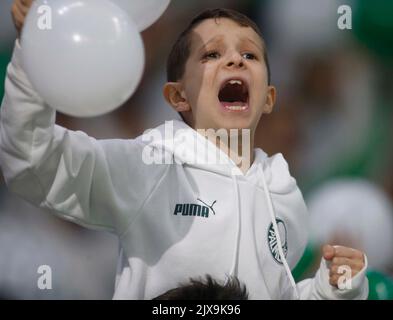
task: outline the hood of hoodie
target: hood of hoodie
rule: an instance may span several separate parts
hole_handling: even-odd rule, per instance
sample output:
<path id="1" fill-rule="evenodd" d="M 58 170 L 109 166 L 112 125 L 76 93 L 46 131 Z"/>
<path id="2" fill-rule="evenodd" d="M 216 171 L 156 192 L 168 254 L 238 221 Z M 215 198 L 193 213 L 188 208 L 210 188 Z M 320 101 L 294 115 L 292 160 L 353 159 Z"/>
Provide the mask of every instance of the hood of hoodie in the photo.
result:
<path id="1" fill-rule="evenodd" d="M 278 194 L 286 194 L 291 192 L 296 186 L 296 180 L 290 175 L 287 163 L 280 153 L 270 157 L 260 148 L 254 148 L 254 161 L 251 165 L 245 175 L 231 158 L 208 139 L 182 121 L 176 120 L 171 121 L 167 121 L 163 124 L 153 129 L 149 130 L 137 139 L 142 139 L 146 143 L 148 141 L 150 146 L 169 155 L 174 163 L 183 164 L 227 176 L 249 177 L 257 174 L 258 166 L 262 167 L 268 188 L 270 192 Z"/>

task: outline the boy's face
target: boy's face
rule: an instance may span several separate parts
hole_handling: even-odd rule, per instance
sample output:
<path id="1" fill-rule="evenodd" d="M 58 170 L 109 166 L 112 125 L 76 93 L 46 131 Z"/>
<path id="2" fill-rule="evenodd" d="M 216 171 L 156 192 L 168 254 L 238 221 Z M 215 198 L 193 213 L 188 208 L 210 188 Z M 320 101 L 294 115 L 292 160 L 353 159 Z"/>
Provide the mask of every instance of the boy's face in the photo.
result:
<path id="1" fill-rule="evenodd" d="M 227 18 L 205 20 L 193 29 L 190 54 L 183 77 L 177 85 L 178 99 L 179 104 L 171 103 L 177 111 L 183 111 L 187 121 L 196 129 L 227 129 L 236 128 L 240 129 L 247 128 L 254 132 L 262 114 L 271 112 L 275 99 L 275 88 L 268 85 L 267 69 L 263 56 L 263 44 L 258 34 L 250 27 L 244 27 Z"/>

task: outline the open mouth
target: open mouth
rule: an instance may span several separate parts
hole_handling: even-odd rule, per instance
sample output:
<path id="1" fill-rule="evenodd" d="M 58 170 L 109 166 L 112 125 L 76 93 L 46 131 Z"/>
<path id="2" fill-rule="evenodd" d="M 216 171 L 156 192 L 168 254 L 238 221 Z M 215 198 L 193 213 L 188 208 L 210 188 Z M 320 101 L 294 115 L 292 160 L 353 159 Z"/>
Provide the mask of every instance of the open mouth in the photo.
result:
<path id="1" fill-rule="evenodd" d="M 242 80 L 238 79 L 232 79 L 225 82 L 224 83 L 219 91 L 218 98 L 222 107 L 228 111 L 236 112 L 248 110 L 249 106 L 248 102 L 249 100 L 249 96 L 248 87 L 246 83 Z"/>

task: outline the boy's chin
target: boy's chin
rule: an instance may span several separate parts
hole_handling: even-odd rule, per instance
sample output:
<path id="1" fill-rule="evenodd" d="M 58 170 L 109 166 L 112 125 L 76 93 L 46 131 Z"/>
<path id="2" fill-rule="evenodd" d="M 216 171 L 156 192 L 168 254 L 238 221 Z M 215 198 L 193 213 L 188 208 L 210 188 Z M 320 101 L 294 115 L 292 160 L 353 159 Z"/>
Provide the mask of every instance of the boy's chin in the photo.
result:
<path id="1" fill-rule="evenodd" d="M 227 130 L 236 129 L 240 130 L 247 129 L 253 131 L 255 130 L 255 120 L 254 115 L 249 114 L 241 116 L 239 115 L 226 115 L 222 116 L 221 114 L 217 115 L 213 113 L 210 118 L 204 118 L 205 121 L 199 123 L 196 127 L 198 128 L 202 128 L 206 130 L 208 129 L 212 129 L 216 131 L 222 129 Z"/>
<path id="2" fill-rule="evenodd" d="M 252 123 L 246 119 L 224 119 L 221 121 L 219 121 L 216 127 L 216 129 L 224 129 L 228 130 L 233 129 L 247 129 L 251 130 L 252 128 Z"/>

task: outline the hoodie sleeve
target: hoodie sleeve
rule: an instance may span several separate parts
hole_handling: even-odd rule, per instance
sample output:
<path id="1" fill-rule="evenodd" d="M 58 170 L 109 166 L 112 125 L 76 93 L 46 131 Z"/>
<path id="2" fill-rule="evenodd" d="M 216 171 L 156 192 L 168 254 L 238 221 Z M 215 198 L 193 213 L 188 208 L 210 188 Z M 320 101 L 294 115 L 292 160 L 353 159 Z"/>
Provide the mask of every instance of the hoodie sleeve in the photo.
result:
<path id="1" fill-rule="evenodd" d="M 302 300 L 367 300 L 369 292 L 368 280 L 366 276 L 366 272 L 368 264 L 366 256 L 365 259 L 365 267 L 348 282 L 348 288 L 343 289 L 339 289 L 334 286 L 331 286 L 329 282 L 329 270 L 328 263 L 323 257 L 319 269 L 314 278 L 301 281 L 297 285 L 298 291 Z"/>
<path id="2" fill-rule="evenodd" d="M 103 229 L 121 234 L 139 210 L 147 197 L 165 171 L 165 166 L 144 165 L 142 158 L 143 144 L 136 140 L 95 140 L 84 133 L 71 131 L 59 126 L 55 125 L 55 110 L 47 106 L 34 90 L 28 80 L 21 66 L 21 49 L 17 39 L 12 60 L 8 67 L 5 85 L 5 94 L 0 112 L 0 163 L 8 188 L 36 206 L 50 209 L 63 218 L 94 229 Z"/>

